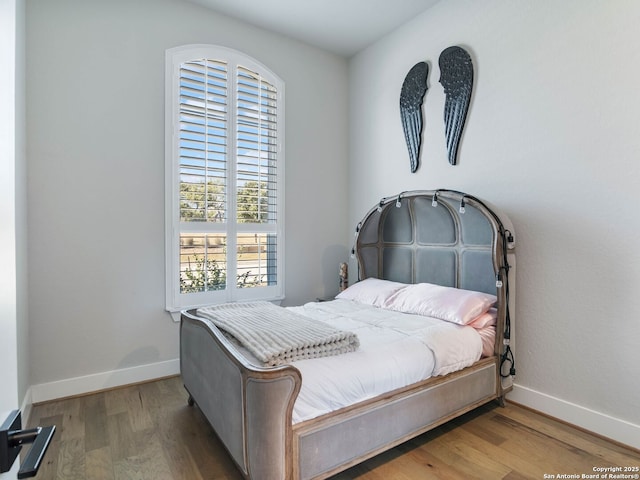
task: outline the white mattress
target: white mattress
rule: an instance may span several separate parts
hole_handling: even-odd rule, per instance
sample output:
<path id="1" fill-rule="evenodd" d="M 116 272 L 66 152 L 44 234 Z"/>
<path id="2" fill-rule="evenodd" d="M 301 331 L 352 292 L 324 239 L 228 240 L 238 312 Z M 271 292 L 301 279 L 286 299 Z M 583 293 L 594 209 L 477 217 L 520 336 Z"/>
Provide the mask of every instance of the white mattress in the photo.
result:
<path id="1" fill-rule="evenodd" d="M 299 361 L 292 363 L 302 373 L 302 388 L 294 406 L 293 423 L 302 422 L 395 389 L 438 375 L 442 375 L 470 366 L 482 356 L 482 338 L 472 327 L 462 326 L 433 318 L 395 312 L 346 300 L 335 300 L 329 302 L 309 303 L 303 306 L 288 308 L 301 314 L 320 320 L 340 329 L 357 333 L 361 347 L 355 352 L 329 357 Z"/>

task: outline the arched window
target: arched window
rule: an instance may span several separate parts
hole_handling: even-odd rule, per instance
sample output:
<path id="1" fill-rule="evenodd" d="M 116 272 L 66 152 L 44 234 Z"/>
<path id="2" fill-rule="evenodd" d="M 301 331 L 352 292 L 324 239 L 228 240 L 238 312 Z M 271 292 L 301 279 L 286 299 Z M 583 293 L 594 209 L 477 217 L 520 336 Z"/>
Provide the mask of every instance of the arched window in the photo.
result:
<path id="1" fill-rule="evenodd" d="M 263 65 L 240 52 L 219 46 L 190 45 L 167 50 L 166 57 L 166 309 L 172 311 L 220 302 L 252 299 L 271 300 L 284 298 L 284 150 L 284 83 Z"/>

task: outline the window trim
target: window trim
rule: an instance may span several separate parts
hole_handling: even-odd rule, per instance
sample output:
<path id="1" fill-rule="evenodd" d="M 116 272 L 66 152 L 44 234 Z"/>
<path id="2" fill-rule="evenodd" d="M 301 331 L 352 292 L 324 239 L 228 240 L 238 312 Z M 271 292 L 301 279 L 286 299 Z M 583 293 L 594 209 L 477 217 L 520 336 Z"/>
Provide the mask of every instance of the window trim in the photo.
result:
<path id="1" fill-rule="evenodd" d="M 285 127 L 284 82 L 267 67 L 245 54 L 236 50 L 216 45 L 193 44 L 167 49 L 165 57 L 165 278 L 166 290 L 165 294 L 166 310 L 173 313 L 210 304 L 236 301 L 259 300 L 278 301 L 284 299 L 285 269 L 284 263 L 285 241 L 284 235 L 285 175 L 284 133 Z M 228 62 L 228 125 L 233 127 L 228 131 L 227 158 L 228 166 L 227 219 L 226 226 L 205 222 L 180 228 L 180 163 L 179 159 L 180 137 L 179 120 L 180 77 L 179 73 L 181 64 L 199 58 L 222 60 Z M 277 88 L 276 106 L 278 131 L 276 147 L 277 157 L 277 189 L 275 230 L 271 225 L 237 223 L 236 218 L 236 195 L 237 191 L 235 158 L 237 153 L 236 144 L 236 69 L 238 65 L 258 73 Z M 229 251 L 235 250 L 238 233 L 268 231 L 276 234 L 276 263 L 277 279 L 275 285 L 247 288 L 237 288 L 233 283 L 223 290 L 192 293 L 180 293 L 179 277 L 180 267 L 180 234 L 190 230 L 206 233 L 224 232 L 227 236 L 227 246 Z M 227 271 L 235 272 L 237 256 L 227 253 Z"/>

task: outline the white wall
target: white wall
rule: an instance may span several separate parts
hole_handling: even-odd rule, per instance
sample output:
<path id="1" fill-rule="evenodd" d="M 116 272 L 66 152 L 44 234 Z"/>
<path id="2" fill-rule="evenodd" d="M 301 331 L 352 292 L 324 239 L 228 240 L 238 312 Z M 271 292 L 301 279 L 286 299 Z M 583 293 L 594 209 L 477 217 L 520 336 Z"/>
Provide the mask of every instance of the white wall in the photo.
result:
<path id="1" fill-rule="evenodd" d="M 25 94 L 24 81 L 25 59 L 24 49 L 25 37 L 25 10 L 23 1 L 0 0 L 0 106 L 0 210 L 0 366 L 0 391 L 0 422 L 4 420 L 6 411 L 28 406 L 27 393 L 29 385 L 29 345 L 26 288 L 27 262 L 27 240 L 25 126 Z M 24 419 L 28 414 L 28 408 L 22 411 Z"/>
<path id="2" fill-rule="evenodd" d="M 121 371 L 151 364 L 175 366 L 178 355 L 178 326 L 164 310 L 164 57 L 166 48 L 192 43 L 219 44 L 245 52 L 269 67 L 286 82 L 286 304 L 300 303 L 337 290 L 337 264 L 347 258 L 348 245 L 343 242 L 347 223 L 347 60 L 230 19 L 183 0 L 86 0 L 29 0 L 27 7 L 27 110 L 29 182 L 29 293 L 32 375 L 35 400 L 118 383 L 102 372 Z"/>
<path id="3" fill-rule="evenodd" d="M 516 379 L 518 385 L 511 398 L 640 448 L 640 354 L 640 299 L 639 206 L 640 98 L 637 87 L 640 76 L 640 50 L 637 38 L 640 3 L 630 0 L 573 0 L 555 1 L 455 0 L 440 3 L 354 58 L 350 61 L 350 222 L 353 226 L 380 197 L 411 189 L 453 188 L 477 195 L 502 208 L 515 224 L 517 244 Z M 457 166 L 447 164 L 442 114 L 444 95 L 439 80 L 438 56 L 449 45 L 460 45 L 471 51 L 476 75 L 475 89 Z M 422 60 L 430 60 L 429 88 L 425 101 L 426 126 L 420 170 L 411 175 L 399 116 L 398 97 L 403 78 L 411 66 Z"/>
<path id="4" fill-rule="evenodd" d="M 0 424 L 10 412 L 18 407 L 17 323 L 16 240 L 16 129 L 16 82 L 17 6 L 15 0 L 0 0 L 0 106 L 0 182 L 0 358 Z"/>
<path id="5" fill-rule="evenodd" d="M 15 103 L 15 170 L 16 198 L 16 304 L 17 326 L 18 368 L 18 391 L 20 403 L 24 405 L 30 382 L 30 360 L 28 310 L 28 225 L 26 137 L 26 86 L 25 71 L 26 67 L 25 38 L 25 0 L 18 0 L 16 4 L 16 59 L 15 66 L 16 80 Z M 25 418 L 28 412 L 22 411 Z"/>

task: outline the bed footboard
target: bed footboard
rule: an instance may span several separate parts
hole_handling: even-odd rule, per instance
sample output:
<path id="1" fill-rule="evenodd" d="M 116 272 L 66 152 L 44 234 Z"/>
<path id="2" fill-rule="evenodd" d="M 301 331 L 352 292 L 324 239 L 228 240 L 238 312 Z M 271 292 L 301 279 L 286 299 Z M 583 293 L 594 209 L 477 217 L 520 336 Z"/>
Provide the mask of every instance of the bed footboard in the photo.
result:
<path id="1" fill-rule="evenodd" d="M 291 456 L 291 421 L 293 406 L 301 385 L 300 371 L 291 366 L 262 368 L 249 364 L 214 325 L 186 311 L 181 317 L 180 340 L 181 372 L 185 388 L 208 420 L 245 477 L 254 479 L 279 480 L 291 478 L 293 462 Z"/>
<path id="2" fill-rule="evenodd" d="M 373 399 L 335 413 L 310 420 L 294 426 L 293 440 L 294 454 L 294 479 L 324 479 L 450 420 L 485 403 L 497 398 L 497 360 L 493 357 L 479 361 L 473 366 L 443 377 L 434 377 L 419 383 Z"/>

